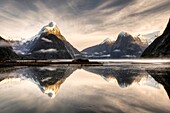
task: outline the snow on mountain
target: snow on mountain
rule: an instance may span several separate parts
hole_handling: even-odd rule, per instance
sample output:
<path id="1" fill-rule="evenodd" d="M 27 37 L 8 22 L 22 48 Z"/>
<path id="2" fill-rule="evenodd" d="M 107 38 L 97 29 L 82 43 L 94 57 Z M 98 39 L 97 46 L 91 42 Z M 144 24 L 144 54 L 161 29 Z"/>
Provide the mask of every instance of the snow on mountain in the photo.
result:
<path id="1" fill-rule="evenodd" d="M 116 41 L 112 41 L 112 40 L 108 38 L 106 39 L 101 43 L 97 45 L 93 46 L 87 48 L 82 51 L 82 55 L 85 57 L 93 59 L 108 58 L 136 58 L 140 56 L 144 50 L 148 45 L 148 43 L 145 37 L 140 36 L 134 37 L 128 33 L 126 32 L 120 32 Z"/>
<path id="2" fill-rule="evenodd" d="M 169 41 L 170 37 L 170 18 L 169 21 L 162 35 L 161 35 L 154 40 L 145 50 L 141 56 L 141 57 L 146 58 L 170 58 L 170 39 Z"/>
<path id="3" fill-rule="evenodd" d="M 59 29 L 55 22 L 51 22 L 47 25 L 46 25 L 43 27 L 42 28 L 39 32 L 39 33 L 32 37 L 31 40 L 22 40 L 19 45 L 17 44 L 18 45 L 13 45 L 14 49 L 15 47 L 14 51 L 24 54 L 25 54 L 29 51 L 30 47 L 30 45 L 31 45 L 39 39 L 41 35 L 46 34 L 51 34 L 55 35 L 59 38 L 63 40 L 65 40 L 65 39 L 61 34 Z M 53 42 L 52 41 L 47 39 L 43 37 L 42 36 L 42 40 L 49 42 Z"/>
<path id="4" fill-rule="evenodd" d="M 151 33 L 142 35 L 145 37 L 146 37 L 147 40 L 149 45 L 159 36 L 160 36 L 160 31 L 156 31 Z"/>
<path id="5" fill-rule="evenodd" d="M 45 33 L 50 34 L 54 34 L 55 35 L 62 40 L 66 40 L 65 39 L 61 34 L 59 29 L 56 23 L 54 22 L 50 22 L 50 23 L 42 28 L 38 34 L 40 35 Z"/>
<path id="6" fill-rule="evenodd" d="M 160 34 L 160 31 L 154 31 L 154 32 L 146 34 L 138 34 L 140 35 L 136 36 L 140 38 L 142 42 L 146 43 L 147 42 L 149 46 Z"/>
<path id="7" fill-rule="evenodd" d="M 120 32 L 118 36 L 120 36 L 125 37 L 128 33 L 123 31 L 121 32 Z"/>
<path id="8" fill-rule="evenodd" d="M 45 53 L 47 53 L 50 52 L 48 53 L 53 52 L 57 52 L 57 50 L 55 49 L 42 49 L 35 52 Z"/>
<path id="9" fill-rule="evenodd" d="M 26 56 L 26 59 L 62 59 L 71 59 L 75 57 L 79 57 L 80 54 L 79 51 L 70 44 L 61 33 L 55 22 L 50 22 L 49 24 L 44 26 L 39 32 L 39 33 L 35 35 L 32 39 L 27 41 L 21 45 L 19 45 L 15 47 L 15 51 L 16 51 L 20 54 L 24 56 L 24 59 Z"/>
<path id="10" fill-rule="evenodd" d="M 146 47 L 147 45 L 146 41 L 142 40 L 138 37 L 134 37 L 126 32 L 123 32 L 119 33 L 117 40 L 115 42 L 112 46 L 111 51 L 111 57 L 114 58 L 136 58 L 140 56 L 143 51 Z"/>
<path id="11" fill-rule="evenodd" d="M 44 38 L 41 39 L 47 42 L 53 42 L 51 40 Z"/>

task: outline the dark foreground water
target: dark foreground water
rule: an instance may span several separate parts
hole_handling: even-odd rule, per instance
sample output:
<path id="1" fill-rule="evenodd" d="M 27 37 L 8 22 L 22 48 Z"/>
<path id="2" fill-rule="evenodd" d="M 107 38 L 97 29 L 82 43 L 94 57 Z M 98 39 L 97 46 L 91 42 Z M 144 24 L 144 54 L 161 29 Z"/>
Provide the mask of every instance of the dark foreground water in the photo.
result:
<path id="1" fill-rule="evenodd" d="M 0 68 L 0 113 L 170 113 L 170 102 L 168 94 L 170 95 L 170 66 L 167 64 L 139 64 L 123 63 L 121 64 L 116 64 L 111 66 L 107 64 L 106 66 L 91 67 L 71 66 L 65 66 L 61 65 L 59 66 L 37 67 L 26 67 Z"/>

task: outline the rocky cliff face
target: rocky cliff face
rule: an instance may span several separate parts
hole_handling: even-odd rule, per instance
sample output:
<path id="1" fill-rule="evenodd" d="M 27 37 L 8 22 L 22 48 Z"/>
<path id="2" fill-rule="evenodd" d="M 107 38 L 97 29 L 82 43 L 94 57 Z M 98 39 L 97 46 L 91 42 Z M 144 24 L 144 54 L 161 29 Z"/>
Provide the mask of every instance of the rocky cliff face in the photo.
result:
<path id="1" fill-rule="evenodd" d="M 115 43 L 113 44 L 111 52 L 111 57 L 114 58 L 138 58 L 142 53 L 147 46 L 147 43 L 142 42 L 142 40 L 138 37 L 133 37 L 129 34 L 125 32 L 121 32 L 118 36 L 118 37 Z"/>
<path id="2" fill-rule="evenodd" d="M 170 58 L 170 19 L 169 21 L 166 28 L 163 33 L 162 35 L 155 39 L 153 43 L 147 47 L 141 56 L 141 57 L 146 58 Z"/>
<path id="3" fill-rule="evenodd" d="M 0 60 L 8 60 L 19 59 L 19 56 L 14 52 L 12 47 L 11 46 L 8 41 L 7 41 L 1 37 L 0 38 Z"/>
<path id="4" fill-rule="evenodd" d="M 129 34 L 125 32 L 121 32 L 118 36 L 117 40 L 115 42 L 110 40 L 111 39 L 107 39 L 100 44 L 87 48 L 82 51 L 82 55 L 85 57 L 94 59 L 107 58 L 109 59 L 114 58 L 136 58 L 140 57 L 140 56 L 144 50 L 148 45 L 146 38 L 142 37 L 134 37 Z"/>
<path id="5" fill-rule="evenodd" d="M 71 59 L 75 58 L 79 56 L 80 52 L 76 49 L 61 35 L 60 31 L 57 26 L 54 22 L 52 22 L 48 25 L 43 27 L 41 30 L 32 41 L 26 42 L 25 46 L 26 54 L 24 55 L 25 57 L 25 59 Z"/>
<path id="6" fill-rule="evenodd" d="M 69 59 L 73 58 L 73 54 L 68 51 L 65 45 L 65 43 L 54 35 L 52 34 L 48 34 L 50 35 L 44 35 L 44 36 L 42 35 L 34 42 L 29 46 L 29 50 L 27 54 L 28 59 L 29 58 L 38 59 Z"/>

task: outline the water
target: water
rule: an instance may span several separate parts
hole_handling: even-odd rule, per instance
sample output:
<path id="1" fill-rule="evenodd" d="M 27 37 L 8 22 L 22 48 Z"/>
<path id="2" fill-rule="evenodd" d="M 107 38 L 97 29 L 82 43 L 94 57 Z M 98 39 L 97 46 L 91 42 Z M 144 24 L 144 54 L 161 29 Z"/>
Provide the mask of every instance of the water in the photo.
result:
<path id="1" fill-rule="evenodd" d="M 104 66 L 84 66 L 82 67 L 77 65 L 71 66 L 63 66 L 65 65 L 42 67 L 18 67 L 0 68 L 0 113 L 170 113 L 170 102 L 168 94 L 170 95 L 170 68 L 169 64 L 165 64 L 161 63 L 154 64 L 136 63 L 134 64 L 126 62 L 127 63 L 111 63 Z"/>

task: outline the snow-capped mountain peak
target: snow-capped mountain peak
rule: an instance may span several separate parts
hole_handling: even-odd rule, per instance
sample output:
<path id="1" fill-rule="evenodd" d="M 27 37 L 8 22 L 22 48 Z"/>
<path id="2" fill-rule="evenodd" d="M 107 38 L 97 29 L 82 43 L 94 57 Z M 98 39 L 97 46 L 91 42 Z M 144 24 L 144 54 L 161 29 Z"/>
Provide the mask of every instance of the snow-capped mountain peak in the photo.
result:
<path id="1" fill-rule="evenodd" d="M 123 32 L 120 32 L 117 38 L 117 41 L 116 39 L 117 44 L 121 45 L 121 43 L 131 42 L 135 40 L 134 39 L 129 33 L 125 32 L 121 31 Z"/>
<path id="2" fill-rule="evenodd" d="M 43 50 L 43 52 L 46 52 L 50 50 L 50 51 L 52 50 L 56 50 L 56 48 L 53 48 L 56 46 L 52 46 L 53 45 L 57 44 L 55 43 L 59 41 L 66 41 L 65 37 L 61 34 L 59 29 L 56 23 L 55 22 L 51 22 L 47 25 L 46 25 L 43 27 L 42 28 L 39 32 L 39 33 L 32 37 L 31 40 L 28 40 L 24 42 L 20 45 L 17 47 L 14 48 L 18 48 L 14 50 L 19 52 L 17 53 L 20 53 L 24 55 L 32 53 L 34 47 L 35 50 L 35 47 L 40 47 L 43 49 L 38 49 L 42 52 L 41 50 Z M 44 42 L 48 43 L 48 44 L 50 43 L 51 44 L 51 48 L 50 47 L 49 45 L 47 46 L 45 45 L 41 46 L 40 42 L 41 44 L 41 41 L 44 45 L 45 44 Z M 62 42 L 64 43 L 66 42 Z"/>
<path id="3" fill-rule="evenodd" d="M 51 27 L 55 28 L 53 27 L 57 26 L 55 22 L 50 22 L 48 26 Z"/>
<path id="4" fill-rule="evenodd" d="M 125 37 L 128 33 L 123 31 L 121 32 L 120 32 L 118 36 L 121 36 Z"/>
<path id="5" fill-rule="evenodd" d="M 57 37 L 63 40 L 64 39 L 65 39 L 61 34 L 59 29 L 56 23 L 54 22 L 50 22 L 50 23 L 42 28 L 38 34 L 40 35 L 44 33 L 56 35 Z"/>

